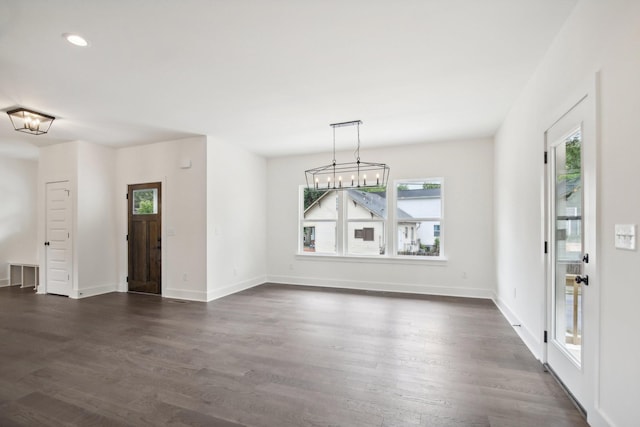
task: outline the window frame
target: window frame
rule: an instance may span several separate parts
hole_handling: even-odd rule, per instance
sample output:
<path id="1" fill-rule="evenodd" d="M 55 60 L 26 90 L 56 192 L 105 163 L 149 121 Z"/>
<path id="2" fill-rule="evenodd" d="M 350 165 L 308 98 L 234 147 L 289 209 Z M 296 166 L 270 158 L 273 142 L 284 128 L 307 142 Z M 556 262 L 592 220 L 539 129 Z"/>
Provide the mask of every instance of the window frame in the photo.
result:
<path id="1" fill-rule="evenodd" d="M 158 189 L 154 187 L 147 188 L 134 189 L 132 193 L 133 200 L 132 203 L 132 209 L 131 214 L 135 216 L 146 215 L 156 215 L 158 212 Z M 144 201 L 152 201 L 152 212 L 140 212 L 141 209 L 140 204 Z M 151 192 L 151 199 L 143 199 L 136 201 L 136 193 L 143 193 L 146 192 Z"/>
<path id="2" fill-rule="evenodd" d="M 339 196 L 340 202 L 339 207 L 343 216 L 343 222 L 342 226 L 343 230 L 342 251 L 342 256 L 351 257 L 369 257 L 374 259 L 378 259 L 386 255 L 389 249 L 388 244 L 388 233 L 387 229 L 388 221 L 388 215 L 382 218 L 374 218 L 373 216 L 365 218 L 349 218 L 350 201 L 347 190 L 341 190 Z M 356 239 L 355 234 L 355 230 L 362 230 L 362 243 L 367 242 L 376 242 L 375 231 L 377 223 L 382 223 L 383 232 L 381 236 L 384 250 L 383 254 L 363 254 L 352 252 L 353 247 L 349 248 L 350 224 L 360 224 L 362 228 L 354 229 L 354 244 Z M 385 189 L 385 211 L 388 212 L 388 189 Z M 366 229 L 372 230 L 371 239 L 367 239 L 367 234 Z M 354 206 L 359 204 L 354 199 Z"/>
<path id="3" fill-rule="evenodd" d="M 393 249 L 393 257 L 425 260 L 441 260 L 445 259 L 445 242 L 443 228 L 445 231 L 447 227 L 443 227 L 444 223 L 445 197 L 445 182 L 444 177 L 433 176 L 424 178 L 398 179 L 393 181 L 393 195 L 392 199 L 393 207 L 388 210 L 392 214 Z M 435 256 L 421 255 L 411 255 L 399 254 L 398 228 L 401 223 L 397 217 L 398 201 L 398 186 L 404 184 L 420 184 L 437 181 L 440 185 L 440 217 L 415 217 L 414 220 L 421 222 L 439 222 L 440 233 L 437 237 L 439 240 L 439 255 Z"/>
<path id="4" fill-rule="evenodd" d="M 337 218 L 333 220 L 304 220 L 304 191 L 307 186 L 303 184 L 299 186 L 298 197 L 299 214 L 298 212 L 297 257 L 304 259 L 312 259 L 312 258 L 350 261 L 405 263 L 409 264 L 420 263 L 444 264 L 447 260 L 445 253 L 445 238 L 443 230 L 445 221 L 445 182 L 444 177 L 437 177 L 398 179 L 393 181 L 393 189 L 389 184 L 386 189 L 386 218 L 366 219 L 361 218 L 349 220 L 347 212 L 347 202 L 348 196 L 345 190 L 335 190 L 337 195 Z M 415 218 L 421 221 L 439 221 L 440 227 L 440 252 L 438 256 L 413 255 L 398 255 L 398 237 L 397 233 L 398 221 L 396 213 L 398 197 L 398 185 L 402 183 L 422 183 L 436 180 L 440 182 L 441 189 L 440 200 L 440 218 L 433 217 Z M 386 249 L 384 254 L 374 255 L 350 253 L 347 242 L 349 235 L 349 222 L 383 222 Z M 305 252 L 303 239 L 305 222 L 335 222 L 336 236 L 336 245 L 335 252 Z M 364 226 L 361 237 L 364 241 Z M 351 237 L 356 238 L 353 232 Z"/>
<path id="5" fill-rule="evenodd" d="M 299 205 L 298 238 L 298 254 L 302 254 L 312 256 L 337 256 L 340 252 L 340 242 L 342 237 L 339 225 L 341 222 L 340 198 L 339 191 L 333 190 L 326 190 L 329 191 L 335 191 L 338 196 L 338 205 L 336 209 L 336 218 L 326 218 L 307 220 L 304 217 L 305 208 L 304 207 L 304 190 L 307 186 L 300 186 L 298 198 Z M 305 229 L 305 223 L 331 223 L 335 224 L 335 250 L 332 252 L 316 252 L 314 243 L 314 251 L 305 251 L 304 243 Z M 312 226 L 317 229 L 316 225 Z"/>

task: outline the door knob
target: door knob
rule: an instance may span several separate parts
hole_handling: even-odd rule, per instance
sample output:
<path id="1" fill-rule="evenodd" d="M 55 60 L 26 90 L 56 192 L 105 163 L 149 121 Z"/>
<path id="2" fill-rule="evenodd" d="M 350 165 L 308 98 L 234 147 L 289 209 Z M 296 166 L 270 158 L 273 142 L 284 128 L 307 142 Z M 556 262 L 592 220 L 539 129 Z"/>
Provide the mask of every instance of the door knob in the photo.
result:
<path id="1" fill-rule="evenodd" d="M 582 276 L 579 275 L 575 277 L 575 282 L 579 284 L 582 283 L 586 286 L 590 285 L 589 284 L 589 279 L 588 275 Z"/>

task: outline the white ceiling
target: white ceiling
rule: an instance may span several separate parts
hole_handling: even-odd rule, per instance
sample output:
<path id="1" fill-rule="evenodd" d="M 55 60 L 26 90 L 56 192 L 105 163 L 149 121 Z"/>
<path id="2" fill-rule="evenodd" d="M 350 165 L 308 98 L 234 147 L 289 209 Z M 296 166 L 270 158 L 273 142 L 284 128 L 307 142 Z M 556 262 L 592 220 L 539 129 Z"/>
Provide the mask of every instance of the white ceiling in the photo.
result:
<path id="1" fill-rule="evenodd" d="M 32 136 L 13 131 L 7 114 L 0 121 L 0 156 L 37 157 L 37 147 L 63 141 L 84 140 L 117 147 L 199 135 L 210 135 L 269 157 L 331 150 L 331 123 L 360 119 L 363 147 L 492 136 L 578 0 L 129 0 L 24 0 L 0 2 L 0 111 L 21 106 L 57 116 L 48 135 Z M 79 32 L 91 42 L 88 48 L 73 47 L 60 36 L 66 32 Z"/>

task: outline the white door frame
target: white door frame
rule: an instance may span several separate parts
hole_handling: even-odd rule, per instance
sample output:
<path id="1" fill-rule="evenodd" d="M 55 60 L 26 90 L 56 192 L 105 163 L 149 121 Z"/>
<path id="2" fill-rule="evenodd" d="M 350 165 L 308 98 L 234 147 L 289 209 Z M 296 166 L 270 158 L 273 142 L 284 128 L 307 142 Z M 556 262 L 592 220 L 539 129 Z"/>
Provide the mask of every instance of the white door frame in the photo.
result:
<path id="1" fill-rule="evenodd" d="M 599 359 L 600 339 L 599 335 L 600 321 L 599 317 L 600 307 L 599 253 L 597 241 L 599 235 L 597 200 L 597 188 L 599 137 L 598 129 L 599 101 L 599 72 L 585 83 L 582 84 L 557 115 L 545 132 L 545 151 L 556 141 L 547 141 L 547 132 L 562 119 L 581 103 L 588 103 L 582 122 L 583 141 L 588 141 L 582 146 L 583 212 L 583 251 L 589 253 L 589 263 L 583 265 L 583 274 L 589 275 L 589 287 L 583 287 L 583 324 L 582 363 L 580 370 L 583 380 L 580 404 L 587 413 L 589 422 L 597 415 L 599 407 Z M 545 335 L 550 338 L 543 345 L 543 363 L 549 363 L 549 346 L 553 345 L 551 335 L 553 310 L 552 299 L 553 273 L 554 269 L 552 255 L 553 251 L 549 250 L 545 257 Z M 545 210 L 544 239 L 550 247 L 553 243 L 551 228 L 553 224 L 550 199 L 551 194 L 550 169 L 550 161 L 545 169 Z"/>

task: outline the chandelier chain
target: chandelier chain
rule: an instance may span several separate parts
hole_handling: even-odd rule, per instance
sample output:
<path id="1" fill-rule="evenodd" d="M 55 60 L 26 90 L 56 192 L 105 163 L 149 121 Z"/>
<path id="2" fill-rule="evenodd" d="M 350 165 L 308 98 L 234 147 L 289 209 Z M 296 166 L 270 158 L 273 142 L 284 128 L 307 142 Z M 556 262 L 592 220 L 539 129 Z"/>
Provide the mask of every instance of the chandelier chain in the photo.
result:
<path id="1" fill-rule="evenodd" d="M 335 188 L 336 178 L 336 153 L 335 155 L 336 149 L 335 150 L 336 143 L 335 130 L 335 126 L 332 126 L 333 130 L 333 163 L 332 161 L 333 169 L 333 178 L 334 186 Z"/>
<path id="2" fill-rule="evenodd" d="M 360 123 L 357 123 L 357 161 L 360 162 L 360 132 L 359 134 Z"/>

